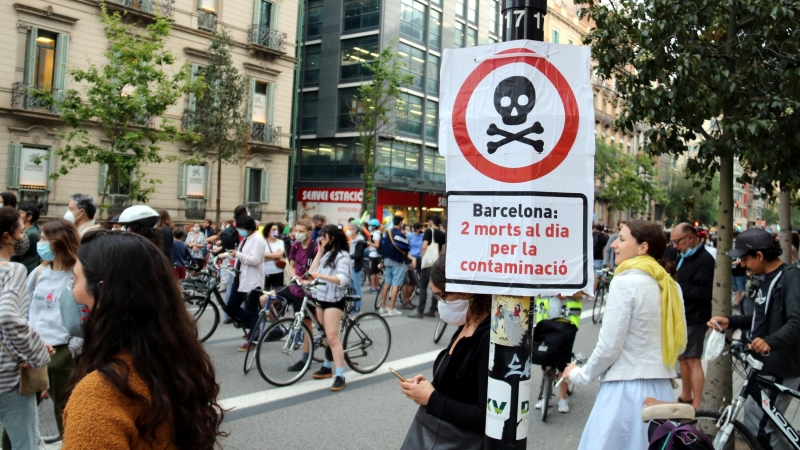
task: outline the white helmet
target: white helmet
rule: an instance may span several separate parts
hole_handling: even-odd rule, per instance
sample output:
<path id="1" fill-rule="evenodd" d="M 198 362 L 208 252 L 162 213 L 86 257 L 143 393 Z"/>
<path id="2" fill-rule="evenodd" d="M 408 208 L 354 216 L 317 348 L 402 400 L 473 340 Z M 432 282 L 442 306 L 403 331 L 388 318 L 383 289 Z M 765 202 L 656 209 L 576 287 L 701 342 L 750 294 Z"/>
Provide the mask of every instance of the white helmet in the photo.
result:
<path id="1" fill-rule="evenodd" d="M 135 205 L 125 209 L 119 216 L 118 223 L 122 225 L 138 224 L 144 227 L 149 228 L 154 227 L 157 223 L 159 219 L 159 213 L 150 207 L 145 205 Z"/>

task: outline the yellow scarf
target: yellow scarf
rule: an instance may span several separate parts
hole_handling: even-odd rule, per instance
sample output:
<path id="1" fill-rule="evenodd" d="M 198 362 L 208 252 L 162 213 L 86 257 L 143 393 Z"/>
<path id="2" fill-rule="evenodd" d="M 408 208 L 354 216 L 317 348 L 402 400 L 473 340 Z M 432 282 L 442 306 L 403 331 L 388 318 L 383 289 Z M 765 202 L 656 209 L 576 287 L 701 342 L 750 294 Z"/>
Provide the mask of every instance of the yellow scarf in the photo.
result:
<path id="1" fill-rule="evenodd" d="M 652 256 L 645 255 L 629 259 L 618 265 L 614 273 L 618 275 L 627 270 L 634 269 L 641 270 L 655 279 L 661 288 L 662 300 L 662 357 L 665 365 L 669 367 L 674 366 L 680 353 L 685 349 L 687 343 L 686 334 L 686 324 L 677 284 L 658 262 Z"/>

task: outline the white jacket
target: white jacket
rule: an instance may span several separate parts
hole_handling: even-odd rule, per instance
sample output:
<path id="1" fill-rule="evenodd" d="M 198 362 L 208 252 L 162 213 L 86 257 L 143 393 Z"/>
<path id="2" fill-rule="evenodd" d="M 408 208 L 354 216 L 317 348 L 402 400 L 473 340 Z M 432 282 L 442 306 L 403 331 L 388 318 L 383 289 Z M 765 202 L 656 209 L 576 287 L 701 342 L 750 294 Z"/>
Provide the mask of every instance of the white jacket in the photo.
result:
<path id="1" fill-rule="evenodd" d="M 610 286 L 597 346 L 585 365 L 570 372 L 569 379 L 578 384 L 588 384 L 600 376 L 601 382 L 623 380 L 676 378 L 675 367 L 665 367 L 662 356 L 662 348 L 661 291 L 657 281 L 649 275 L 639 270 L 631 269 L 613 277 Z M 678 289 L 682 305 L 682 292 Z"/>

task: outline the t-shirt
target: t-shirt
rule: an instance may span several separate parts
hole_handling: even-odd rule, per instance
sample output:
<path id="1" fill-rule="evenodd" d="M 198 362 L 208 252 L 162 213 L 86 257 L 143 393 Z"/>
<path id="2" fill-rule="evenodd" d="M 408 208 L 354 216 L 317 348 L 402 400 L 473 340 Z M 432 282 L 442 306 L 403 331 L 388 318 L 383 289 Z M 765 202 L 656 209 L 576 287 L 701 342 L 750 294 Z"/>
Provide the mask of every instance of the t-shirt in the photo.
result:
<path id="1" fill-rule="evenodd" d="M 265 254 L 269 254 L 274 253 L 279 251 L 284 252 L 284 242 L 279 239 L 274 242 L 270 242 L 267 238 L 266 243 L 266 249 Z M 276 260 L 270 260 L 263 263 L 265 273 L 268 275 L 273 274 L 282 273 L 283 269 L 278 268 L 275 263 Z"/>
<path id="2" fill-rule="evenodd" d="M 62 292 L 72 283 L 74 278 L 72 270 L 58 271 L 53 271 L 50 266 L 35 269 L 27 278 L 27 290 L 31 300 L 29 315 L 29 322 L 31 326 L 41 337 L 46 343 L 54 346 L 68 344 L 70 336 L 63 324 L 59 304 Z"/>
<path id="3" fill-rule="evenodd" d="M 603 260 L 603 251 L 605 247 L 608 240 L 608 236 L 601 232 L 595 231 L 593 234 L 593 260 Z"/>
<path id="4" fill-rule="evenodd" d="M 297 242 L 291 245 L 289 256 L 289 261 L 294 261 L 294 268 L 296 276 L 303 280 L 310 279 L 306 274 L 312 263 L 317 251 L 317 242 L 311 241 L 307 248 L 303 248 L 302 244 Z M 301 287 L 293 283 L 290 286 L 290 290 L 292 294 L 300 298 L 304 297 L 304 293 Z"/>
<path id="5" fill-rule="evenodd" d="M 187 245 L 183 241 L 173 239 L 171 253 L 172 251 L 171 258 L 174 266 L 185 267 L 185 261 L 189 260 L 192 256 Z"/>
<path id="6" fill-rule="evenodd" d="M 735 277 L 739 277 L 746 276 L 747 269 L 742 265 L 741 264 L 737 264 L 732 267 L 732 276 Z"/>
<path id="7" fill-rule="evenodd" d="M 421 257 L 421 251 L 423 239 L 423 233 L 415 233 L 413 232 L 406 235 L 409 242 L 410 248 L 410 255 L 418 259 L 422 258 Z"/>
<path id="8" fill-rule="evenodd" d="M 751 339 L 758 337 L 762 338 L 767 335 L 766 322 L 766 310 L 770 287 L 777 276 L 785 270 L 787 265 L 782 263 L 776 270 L 764 275 L 764 278 L 759 287 L 754 300 L 754 313 L 751 331 Z M 770 299 L 771 302 L 777 299 Z M 779 279 L 776 283 L 780 283 Z"/>
<path id="9" fill-rule="evenodd" d="M 378 230 L 374 230 L 372 233 L 372 241 L 373 245 L 376 241 L 377 242 L 379 247 L 382 236 L 381 232 Z M 379 258 L 380 254 L 377 248 L 373 247 L 370 247 L 369 257 L 372 258 Z"/>
<path id="10" fill-rule="evenodd" d="M 436 230 L 429 228 L 424 231 L 423 236 L 423 241 L 428 242 L 428 245 L 431 245 L 432 239 L 432 232 L 436 231 L 433 235 L 433 239 L 439 246 L 440 253 L 442 249 L 446 243 L 446 234 L 437 228 Z"/>

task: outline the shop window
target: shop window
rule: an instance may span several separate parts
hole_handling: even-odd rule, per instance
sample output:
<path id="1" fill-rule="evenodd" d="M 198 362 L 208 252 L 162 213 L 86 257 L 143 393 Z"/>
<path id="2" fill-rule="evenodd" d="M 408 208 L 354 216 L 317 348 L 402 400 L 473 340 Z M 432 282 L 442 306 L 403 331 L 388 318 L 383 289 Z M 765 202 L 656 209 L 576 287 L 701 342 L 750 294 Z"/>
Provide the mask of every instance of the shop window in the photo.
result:
<path id="1" fill-rule="evenodd" d="M 301 133 L 304 134 L 315 134 L 317 130 L 318 102 L 318 92 L 302 92 L 302 110 Z"/>
<path id="2" fill-rule="evenodd" d="M 425 52 L 416 48 L 403 43 L 399 43 L 398 52 L 399 56 L 399 60 L 405 64 L 403 71 L 409 74 L 413 77 L 409 87 L 421 91 L 423 90 L 425 58 Z"/>
<path id="3" fill-rule="evenodd" d="M 437 183 L 445 183 L 445 161 L 444 157 L 440 155 L 437 149 L 425 148 L 424 165 L 424 169 L 423 169 L 425 181 Z"/>
<path id="4" fill-rule="evenodd" d="M 441 49 L 442 15 L 442 13 L 431 8 L 429 19 L 428 46 L 430 49 L 439 50 Z"/>
<path id="5" fill-rule="evenodd" d="M 421 137 L 422 117 L 422 98 L 417 96 L 406 93 L 401 93 L 397 100 L 396 117 L 396 132 L 400 134 L 417 137 Z"/>
<path id="6" fill-rule="evenodd" d="M 455 29 L 454 40 L 454 48 L 461 48 L 465 47 L 466 41 L 466 25 L 462 22 L 456 21 L 454 29 Z"/>
<path id="7" fill-rule="evenodd" d="M 316 38 L 321 36 L 323 16 L 323 0 L 309 0 L 308 3 L 307 15 L 308 15 L 306 31 L 306 39 Z"/>
<path id="8" fill-rule="evenodd" d="M 379 46 L 379 35 L 374 35 L 353 39 L 349 39 L 341 41 L 341 81 L 345 81 L 364 80 L 372 77 L 372 72 L 363 64 L 372 62 L 377 57 L 380 51 Z"/>
<path id="9" fill-rule="evenodd" d="M 477 45 L 477 30 L 474 28 L 468 27 L 467 30 L 467 39 L 466 46 L 469 47 L 473 47 Z"/>
<path id="10" fill-rule="evenodd" d="M 439 96 L 439 70 L 440 58 L 429 53 L 427 56 L 427 63 L 426 74 L 427 72 L 426 90 L 428 94 Z"/>
<path id="11" fill-rule="evenodd" d="M 308 140 L 302 140 L 300 167 L 300 180 L 352 180 L 359 179 L 363 171 L 364 158 L 361 146 L 357 139 L 348 138 L 344 139 Z"/>
<path id="12" fill-rule="evenodd" d="M 425 124 L 425 137 L 427 141 L 437 142 L 438 109 L 438 103 L 430 100 L 426 101 Z"/>
<path id="13" fill-rule="evenodd" d="M 378 27 L 380 18 L 380 0 L 346 0 L 344 3 L 344 20 L 343 29 L 345 32 L 352 31 L 361 31 Z"/>
<path id="14" fill-rule="evenodd" d="M 305 47 L 306 53 L 304 61 L 303 80 L 304 87 L 315 86 L 319 84 L 321 44 L 317 44 L 315 45 L 310 45 Z"/>
<path id="15" fill-rule="evenodd" d="M 378 149 L 376 157 L 378 167 L 378 177 L 385 179 L 391 178 L 410 179 L 418 179 L 420 145 L 398 141 L 381 141 L 378 145 Z"/>
<path id="16" fill-rule="evenodd" d="M 362 114 L 364 109 L 363 103 L 359 99 L 359 95 L 358 88 L 339 89 L 339 92 L 337 122 L 337 131 L 352 131 L 356 129 L 355 124 L 352 119 L 352 114 Z"/>
<path id="17" fill-rule="evenodd" d="M 425 41 L 425 23 L 427 12 L 427 6 L 419 1 L 411 0 L 402 0 L 401 6 L 400 27 L 400 35 L 407 38 L 424 45 Z"/>

